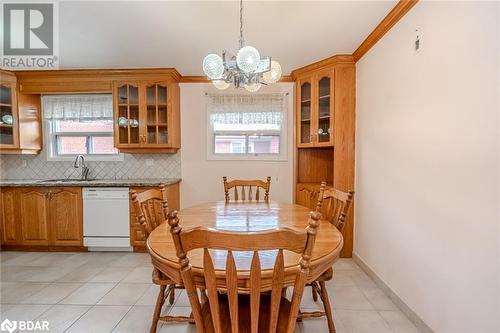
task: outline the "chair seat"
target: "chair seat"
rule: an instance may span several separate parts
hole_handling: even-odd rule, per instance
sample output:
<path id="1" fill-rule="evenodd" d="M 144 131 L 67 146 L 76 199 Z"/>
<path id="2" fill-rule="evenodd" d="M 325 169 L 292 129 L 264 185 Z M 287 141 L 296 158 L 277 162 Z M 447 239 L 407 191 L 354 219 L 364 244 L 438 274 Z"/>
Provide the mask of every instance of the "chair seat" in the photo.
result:
<path id="1" fill-rule="evenodd" d="M 239 295 L 238 302 L 238 323 L 239 329 L 238 333 L 242 333 L 251 332 L 250 297 L 249 295 Z M 259 314 L 259 327 L 258 332 L 269 332 L 271 296 L 266 294 L 262 294 L 260 299 Z M 221 328 L 222 332 L 231 333 L 231 324 L 229 308 L 227 295 L 223 294 L 219 294 L 219 302 L 221 321 L 223 327 Z M 287 321 L 290 314 L 291 303 L 288 299 L 281 297 L 277 327 L 276 333 L 286 332 Z M 214 330 L 209 302 L 207 300 L 202 307 L 202 316 L 203 314 L 205 328 L 207 333 L 212 333 Z"/>
<path id="2" fill-rule="evenodd" d="M 332 280 L 333 276 L 333 268 L 330 268 L 326 271 L 315 280 L 316 281 L 320 282 L 321 281 L 327 281 Z"/>

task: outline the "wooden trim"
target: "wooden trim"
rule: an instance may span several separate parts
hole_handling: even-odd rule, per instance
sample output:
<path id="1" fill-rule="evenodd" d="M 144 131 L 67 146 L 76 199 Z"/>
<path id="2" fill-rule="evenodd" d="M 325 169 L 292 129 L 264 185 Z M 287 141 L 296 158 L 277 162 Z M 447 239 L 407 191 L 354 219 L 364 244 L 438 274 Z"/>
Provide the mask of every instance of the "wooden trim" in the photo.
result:
<path id="1" fill-rule="evenodd" d="M 149 80 L 169 82 L 177 82 L 182 78 L 175 68 L 152 68 L 150 69 L 74 69 L 52 70 L 40 70 L 18 71 L 15 72 L 18 82 L 19 91 L 28 94 L 44 94 L 67 93 L 111 93 L 113 89 L 113 81 L 123 81 Z"/>
<path id="2" fill-rule="evenodd" d="M 298 76 L 308 75 L 312 72 L 326 67 L 338 64 L 350 64 L 354 63 L 354 59 L 352 55 L 334 55 L 334 56 L 327 58 L 305 66 L 296 69 L 291 72 L 291 76 L 292 80 L 296 80 Z"/>
<path id="3" fill-rule="evenodd" d="M 210 83 L 210 79 L 209 81 L 206 76 L 182 76 L 179 82 L 182 83 Z M 294 80 L 291 75 L 283 75 L 279 81 L 280 83 L 287 82 L 294 82 Z"/>
<path id="4" fill-rule="evenodd" d="M 19 154 L 26 155 L 36 155 L 40 153 L 40 150 L 36 149 L 13 149 L 1 148 L 0 151 L 0 156 L 1 154 L 8 155 L 21 155 Z"/>
<path id="5" fill-rule="evenodd" d="M 419 0 L 400 0 L 396 5 L 389 13 L 376 27 L 352 54 L 355 62 L 359 60 L 397 23 Z"/>
<path id="6" fill-rule="evenodd" d="M 1 244 L 1 251 L 18 251 L 41 252 L 88 252 L 87 247 L 81 246 L 52 246 L 38 245 L 40 246 L 34 245 L 11 245 Z"/>
<path id="7" fill-rule="evenodd" d="M 210 82 L 207 78 L 206 76 L 182 76 L 179 82 L 182 83 L 208 83 Z"/>

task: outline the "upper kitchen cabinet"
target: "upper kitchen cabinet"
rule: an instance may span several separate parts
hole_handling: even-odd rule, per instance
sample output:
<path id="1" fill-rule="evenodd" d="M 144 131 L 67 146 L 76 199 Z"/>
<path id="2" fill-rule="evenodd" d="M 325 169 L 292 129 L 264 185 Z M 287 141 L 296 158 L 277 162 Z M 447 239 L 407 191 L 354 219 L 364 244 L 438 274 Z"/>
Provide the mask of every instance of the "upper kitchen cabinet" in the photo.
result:
<path id="1" fill-rule="evenodd" d="M 18 124 L 16 94 L 16 79 L 13 74 L 2 72 L 2 78 L 0 84 L 0 149 L 14 149 L 18 147 Z"/>
<path id="2" fill-rule="evenodd" d="M 333 138 L 334 120 L 334 69 L 328 69 L 317 72 L 310 73 L 298 79 L 296 83 L 297 95 L 296 93 L 297 127 L 297 147 L 301 148 L 312 147 L 333 146 L 334 142 Z"/>
<path id="3" fill-rule="evenodd" d="M 180 121 L 179 98 L 179 87 L 177 82 L 159 81 L 129 81 L 125 82 L 116 82 L 114 87 L 115 146 L 122 152 L 156 152 L 161 153 L 176 152 L 180 147 Z"/>
<path id="4" fill-rule="evenodd" d="M 21 108 L 21 95 L 29 97 L 45 94 L 105 93 L 113 92 L 114 124 L 114 144 L 121 152 L 130 153 L 175 153 L 180 147 L 180 95 L 179 82 L 181 78 L 180 74 L 173 68 L 161 69 L 96 69 L 19 71 L 15 73 L 17 78 L 19 111 Z"/>
<path id="5" fill-rule="evenodd" d="M 0 154 L 37 154 L 41 149 L 40 95 L 28 95 L 21 93 L 17 90 L 17 82 L 16 75 L 12 72 L 4 71 L 0 71 Z"/>

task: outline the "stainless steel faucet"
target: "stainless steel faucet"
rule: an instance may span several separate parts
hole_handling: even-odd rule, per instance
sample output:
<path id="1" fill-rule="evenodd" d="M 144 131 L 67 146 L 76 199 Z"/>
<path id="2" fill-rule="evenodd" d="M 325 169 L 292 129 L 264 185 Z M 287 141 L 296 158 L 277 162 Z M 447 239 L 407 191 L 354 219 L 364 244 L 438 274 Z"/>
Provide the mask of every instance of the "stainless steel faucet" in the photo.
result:
<path id="1" fill-rule="evenodd" d="M 82 180 L 87 180 L 89 172 L 89 169 L 85 164 L 84 156 L 82 155 L 78 155 L 75 160 L 74 165 L 75 168 L 82 168 L 81 177 Z"/>

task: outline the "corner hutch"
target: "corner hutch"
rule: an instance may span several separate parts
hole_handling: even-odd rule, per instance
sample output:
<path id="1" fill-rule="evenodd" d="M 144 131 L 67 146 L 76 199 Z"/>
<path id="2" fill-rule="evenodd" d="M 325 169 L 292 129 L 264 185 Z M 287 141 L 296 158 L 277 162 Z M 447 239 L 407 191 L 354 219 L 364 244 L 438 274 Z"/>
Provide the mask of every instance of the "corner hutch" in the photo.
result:
<path id="1" fill-rule="evenodd" d="M 294 172 L 295 178 L 295 203 L 314 209 L 317 201 L 320 183 L 325 180 L 328 186 L 347 191 L 354 189 L 354 168 L 355 118 L 355 62 L 351 55 L 335 56 L 293 71 L 291 76 L 295 79 L 296 155 Z M 344 246 L 341 256 L 350 257 L 352 253 L 353 233 L 353 211 L 344 230 Z"/>

